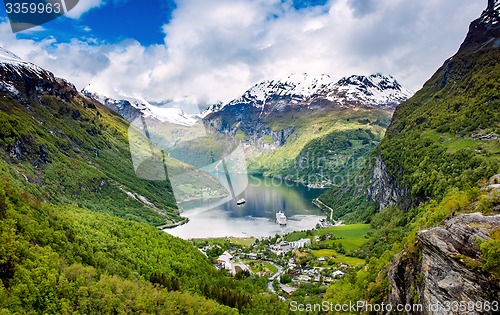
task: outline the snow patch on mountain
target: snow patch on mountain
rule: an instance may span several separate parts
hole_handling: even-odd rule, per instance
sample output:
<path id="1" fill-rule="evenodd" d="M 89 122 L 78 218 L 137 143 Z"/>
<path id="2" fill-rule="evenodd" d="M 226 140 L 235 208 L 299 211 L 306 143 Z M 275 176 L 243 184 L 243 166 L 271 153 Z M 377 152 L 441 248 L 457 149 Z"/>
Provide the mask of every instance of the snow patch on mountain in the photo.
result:
<path id="1" fill-rule="evenodd" d="M 293 74 L 282 80 L 267 80 L 254 85 L 251 89 L 247 90 L 242 96 L 228 103 L 227 105 L 244 104 L 252 104 L 258 108 L 262 108 L 268 100 L 272 99 L 273 96 L 282 97 L 289 97 L 292 103 L 306 100 L 320 93 L 329 87 L 333 82 L 329 75 L 312 76 L 305 73 L 301 74 Z M 223 105 L 219 110 L 222 109 Z"/>
<path id="2" fill-rule="evenodd" d="M 24 61 L 20 57 L 9 51 L 1 47 L 0 48 L 0 71 L 10 73 L 11 75 L 2 77 L 4 78 L 0 80 L 0 89 L 12 95 L 18 96 L 22 93 L 15 87 L 12 73 L 19 78 L 27 75 L 41 79 L 45 77 L 52 77 L 51 73 L 39 67 L 32 63 Z"/>
<path id="3" fill-rule="evenodd" d="M 194 115 L 187 114 L 182 109 L 162 106 L 153 105 L 141 97 L 130 97 L 120 100 L 113 99 L 92 91 L 94 87 L 89 86 L 82 91 L 83 94 L 96 100 L 110 108 L 115 110 L 128 120 L 135 118 L 130 112 L 136 110 L 143 118 L 155 119 L 161 122 L 184 126 L 192 126 L 200 119 Z"/>
<path id="4" fill-rule="evenodd" d="M 10 62 L 23 62 L 21 58 L 13 53 L 1 47 L 0 48 L 0 62 L 5 62 L 3 61 Z"/>
<path id="5" fill-rule="evenodd" d="M 20 76 L 23 76 L 23 72 L 27 71 L 34 74 L 40 78 L 47 74 L 47 71 L 39 67 L 32 63 L 24 61 L 20 57 L 9 51 L 1 47 L 0 48 L 0 67 L 4 68 L 8 67 L 15 72 Z"/>
<path id="6" fill-rule="evenodd" d="M 198 119 L 192 115 L 185 113 L 182 109 L 176 108 L 166 108 L 158 107 L 148 104 L 147 106 L 152 115 L 150 117 L 155 118 L 161 121 L 179 125 L 187 126 L 191 126 L 195 125 Z"/>
<path id="7" fill-rule="evenodd" d="M 355 75 L 343 78 L 333 85 L 331 91 L 327 94 L 327 99 L 333 102 L 337 102 L 343 105 L 355 102 L 380 107 L 393 107 L 406 100 L 414 94 L 412 91 L 403 87 L 391 76 L 385 76 L 381 74 L 373 74 L 369 76 L 363 76 Z"/>
<path id="8" fill-rule="evenodd" d="M 200 114 L 194 115 L 202 119 L 209 115 L 210 114 L 220 111 L 226 104 L 224 104 L 221 102 L 214 104 L 211 105 Z"/>
<path id="9" fill-rule="evenodd" d="M 294 104 L 308 102 L 318 98 L 323 98 L 343 106 L 360 105 L 373 106 L 384 108 L 392 108 L 413 95 L 413 92 L 403 87 L 391 76 L 385 76 L 381 74 L 375 74 L 368 76 L 353 75 L 349 77 L 345 77 L 336 82 L 328 75 L 313 76 L 305 74 L 293 74 L 281 80 L 267 80 L 257 84 L 248 90 L 240 97 L 226 104 L 221 104 L 213 105 L 205 111 L 209 114 L 221 110 L 226 106 L 248 104 L 263 109 L 268 102 L 272 102 L 278 100 L 283 100 L 288 104 Z"/>

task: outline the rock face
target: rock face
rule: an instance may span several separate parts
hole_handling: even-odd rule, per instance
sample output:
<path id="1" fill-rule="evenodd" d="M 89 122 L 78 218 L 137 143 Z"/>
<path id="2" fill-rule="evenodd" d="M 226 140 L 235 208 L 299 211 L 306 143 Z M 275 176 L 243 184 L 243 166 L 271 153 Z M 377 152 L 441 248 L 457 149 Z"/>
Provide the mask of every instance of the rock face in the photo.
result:
<path id="1" fill-rule="evenodd" d="M 406 210 L 409 206 L 408 197 L 409 194 L 406 188 L 400 188 L 394 177 L 390 175 L 385 164 L 379 154 L 376 158 L 369 185 L 366 192 L 369 199 L 377 203 L 379 206 L 380 211 L 392 205 L 397 205 Z"/>
<path id="2" fill-rule="evenodd" d="M 468 34 L 460 48 L 460 50 L 471 49 L 478 49 L 493 41 L 496 47 L 500 46 L 499 38 L 500 28 L 500 0 L 488 0 L 488 6 L 482 13 L 480 17 L 471 23 Z"/>
<path id="3" fill-rule="evenodd" d="M 500 285 L 498 280 L 480 269 L 481 262 L 478 241 L 490 239 L 489 232 L 500 226 L 500 215 L 492 216 L 483 216 L 480 212 L 453 217 L 445 221 L 442 227 L 438 227 L 418 232 L 416 245 L 418 249 L 418 253 L 403 252 L 399 254 L 389 272 L 389 279 L 391 286 L 388 302 L 394 304 L 412 304 L 417 302 L 423 305 L 421 310 L 408 314 L 465 314 L 467 312 L 452 311 L 446 310 L 446 306 L 455 303 L 480 303 L 500 301 Z M 467 314 L 494 314 L 492 310 L 480 309 L 479 307 Z"/>
<path id="4" fill-rule="evenodd" d="M 41 95 L 51 95 L 59 97 L 65 100 L 73 99 L 78 93 L 75 86 L 63 79 L 55 77 L 52 73 L 37 66 L 29 62 L 24 61 L 14 54 L 0 47 L 0 91 L 27 105 L 26 99 L 33 99 L 37 100 Z"/>

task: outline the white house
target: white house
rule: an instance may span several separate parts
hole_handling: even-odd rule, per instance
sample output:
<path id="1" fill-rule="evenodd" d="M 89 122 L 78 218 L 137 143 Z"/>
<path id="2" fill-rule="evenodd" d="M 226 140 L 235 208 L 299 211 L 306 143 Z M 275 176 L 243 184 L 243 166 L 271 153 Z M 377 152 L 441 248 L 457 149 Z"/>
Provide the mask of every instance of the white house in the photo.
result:
<path id="1" fill-rule="evenodd" d="M 285 253 L 291 250 L 292 248 L 289 242 L 282 242 L 274 245 L 270 245 L 270 249 L 278 254 L 283 253 Z"/>
<path id="2" fill-rule="evenodd" d="M 295 248 L 293 249 L 299 248 L 306 247 L 310 245 L 311 245 L 311 240 L 308 238 L 304 238 L 294 242 L 290 242 L 290 247 Z"/>
<path id="3" fill-rule="evenodd" d="M 226 251 L 221 255 L 220 255 L 216 261 L 217 264 L 219 264 L 223 265 L 224 269 L 228 270 L 232 270 L 232 262 L 233 256 L 229 253 Z"/>

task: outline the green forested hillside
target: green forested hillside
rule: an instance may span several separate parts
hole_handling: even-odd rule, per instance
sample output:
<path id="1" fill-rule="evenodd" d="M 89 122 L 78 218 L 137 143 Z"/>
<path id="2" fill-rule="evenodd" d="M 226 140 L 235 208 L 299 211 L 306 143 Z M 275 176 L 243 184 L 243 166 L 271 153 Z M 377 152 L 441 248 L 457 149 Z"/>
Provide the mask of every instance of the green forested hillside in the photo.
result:
<path id="1" fill-rule="evenodd" d="M 287 128 L 293 128 L 293 132 L 282 146 L 271 152 L 257 155 L 250 160 L 249 171 L 269 176 L 276 176 L 298 181 L 314 186 L 328 186 L 349 180 L 350 175 L 363 161 L 383 135 L 390 119 L 391 112 L 378 109 L 344 109 L 322 110 L 312 113 L 305 112 L 294 115 L 286 112 L 280 116 L 267 117 L 265 123 L 278 131 Z M 269 136 L 269 142 L 274 141 Z"/>
<path id="2" fill-rule="evenodd" d="M 366 161 L 364 160 L 369 154 L 380 140 L 380 136 L 375 134 L 369 129 L 360 129 L 350 129 L 343 131 L 334 131 L 328 134 L 323 137 L 312 140 L 302 149 L 300 154 L 295 159 L 294 164 L 283 171 L 287 179 L 295 180 L 318 186 L 325 185 L 345 186 L 354 173 L 363 168 Z"/>
<path id="3" fill-rule="evenodd" d="M 411 186 L 411 196 L 417 200 L 424 200 L 428 197 L 442 197 L 446 191 L 452 187 L 463 189 L 475 186 L 481 180 L 500 172 L 500 80 L 500 56 L 497 49 L 491 45 L 471 55 L 468 50 L 462 51 L 446 62 L 440 70 L 425 84 L 424 88 L 408 101 L 404 103 L 396 110 L 393 122 L 387 132 L 386 137 L 377 150 L 388 167 L 391 174 L 400 179 L 401 185 Z"/>
<path id="4" fill-rule="evenodd" d="M 341 189 L 333 188 L 319 198 L 334 208 L 336 217 L 346 216 L 348 220 L 368 219 L 375 209 L 373 203 L 362 192 L 369 185 L 374 166 L 373 162 L 378 155 L 386 166 L 391 178 L 401 190 L 407 190 L 409 194 L 405 203 L 413 206 L 430 199 L 441 199 L 450 190 L 454 188 L 466 190 L 477 186 L 480 182 L 500 172 L 500 71 L 500 57 L 498 44 L 492 39 L 498 40 L 498 26 L 486 31 L 481 29 L 478 35 L 470 34 L 461 49 L 438 70 L 413 97 L 398 106 L 384 138 L 371 156 L 372 166 L 361 171 L 360 176 L 365 178 L 363 187 L 352 185 Z M 477 36 L 481 39 L 476 43 Z"/>
<path id="5" fill-rule="evenodd" d="M 422 257 L 421 248 L 417 247 L 416 236 L 418 231 L 441 224 L 445 218 L 461 213 L 481 212 L 486 215 L 494 215 L 499 213 L 500 201 L 500 194 L 492 194 L 485 190 L 474 189 L 465 191 L 455 189 L 447 193 L 441 201 L 432 201 L 428 203 L 423 203 L 409 212 L 405 212 L 395 207 L 390 207 L 374 216 L 371 223 L 372 232 L 359 255 L 367 259 L 367 268 L 353 270 L 344 278 L 330 286 L 325 295 L 324 300 L 336 304 L 340 304 L 363 300 L 373 304 L 387 303 L 387 296 L 391 289 L 388 274 L 391 265 L 400 254 L 405 259 L 419 262 Z M 497 228 L 488 236 L 492 239 L 477 241 L 477 248 L 481 256 L 464 263 L 464 268 L 471 268 L 475 273 L 488 275 L 492 281 L 499 281 L 500 274 L 497 267 L 500 262 L 500 236 Z M 421 303 L 421 297 L 415 292 L 410 292 L 414 303 Z M 335 314 L 358 314 L 358 312 L 334 313 Z M 455 257 L 458 261 L 461 257 Z"/>
<path id="6" fill-rule="evenodd" d="M 7 171 L 22 182 L 24 186 L 40 198 L 61 204 L 69 204 L 134 220 L 158 225 L 180 220 L 168 181 L 148 181 L 138 178 L 135 174 L 130 155 L 127 136 L 128 123 L 113 112 L 103 106 L 78 96 L 68 100 L 49 95 L 42 95 L 36 100 L 29 98 L 25 104 L 4 94 L 0 100 L 0 157 L 10 165 Z M 154 208 L 127 194 L 127 192 L 145 197 L 156 206 Z"/>
<path id="7" fill-rule="evenodd" d="M 218 271 L 206 257 L 189 243 L 169 235 L 153 226 L 181 221 L 168 180 L 148 181 L 137 176 L 132 163 L 129 140 L 138 147 L 150 145 L 141 133 L 129 139 L 129 123 L 99 103 L 80 95 L 72 85 L 33 65 L 18 60 L 0 64 L 0 76 L 3 80 L 0 95 L 0 314 L 286 314 L 286 306 L 268 293 L 266 278 L 243 277 L 239 280 Z M 187 169 L 184 164 L 163 156 L 171 171 Z"/>
<path id="8" fill-rule="evenodd" d="M 265 278 L 236 281 L 217 271 L 203 254 L 189 243 L 173 237 L 148 225 L 129 221 L 68 206 L 56 206 L 42 202 L 26 192 L 22 192 L 4 176 L 0 186 L 0 303 L 0 314 L 124 314 L 150 313 L 161 314 L 237 314 L 238 310 L 244 314 L 285 314 L 286 305 L 275 303 L 274 297 L 260 294 L 267 290 Z"/>
<path id="9" fill-rule="evenodd" d="M 370 219 L 373 231 L 359 256 L 369 260 L 367 268 L 356 271 L 330 287 L 325 297 L 329 302 L 338 303 L 363 300 L 373 303 L 385 302 L 391 289 L 388 277 L 389 266 L 399 257 L 408 261 L 418 262 L 423 258 L 416 237 L 418 231 L 440 225 L 444 219 L 465 213 L 478 212 L 488 215 L 498 214 L 500 207 L 500 194 L 493 188 L 485 188 L 487 179 L 490 185 L 496 183 L 491 177 L 500 172 L 500 59 L 498 40 L 500 36 L 498 23 L 484 24 L 496 20 L 481 17 L 472 24 L 466 40 L 456 55 L 449 59 L 415 95 L 398 107 L 384 138 L 372 154 L 373 158 L 379 157 L 385 165 L 392 184 L 407 192 L 405 208 L 395 204 L 374 215 L 376 201 L 363 194 L 373 178 L 374 163 L 359 173 L 365 178 L 364 186 L 333 190 L 328 192 L 330 199 L 344 204 L 337 208 L 342 216 L 351 211 L 347 218 Z M 500 247 L 498 229 L 492 231 L 485 240 L 477 240 L 475 248 L 481 254 L 474 260 L 458 257 L 465 268 L 498 282 L 498 268 Z M 408 293 L 415 303 L 422 302 L 422 297 L 416 291 Z M 493 10 L 482 14 L 495 16 L 498 21 L 498 13 Z M 352 200 L 350 205 L 345 200 Z"/>

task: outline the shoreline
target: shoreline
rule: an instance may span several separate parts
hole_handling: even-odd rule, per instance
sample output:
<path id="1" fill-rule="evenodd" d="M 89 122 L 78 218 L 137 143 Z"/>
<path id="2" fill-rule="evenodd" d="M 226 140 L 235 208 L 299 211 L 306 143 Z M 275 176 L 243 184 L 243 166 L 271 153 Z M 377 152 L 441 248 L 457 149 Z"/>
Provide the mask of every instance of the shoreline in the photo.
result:
<path id="1" fill-rule="evenodd" d="M 226 195 L 220 196 L 211 197 L 205 198 L 191 198 L 184 200 L 176 202 L 176 203 L 178 206 L 184 204 L 182 203 L 186 203 L 190 202 L 203 200 L 206 201 L 210 201 L 214 200 L 221 199 L 225 198 L 229 196 L 227 193 Z"/>
<path id="2" fill-rule="evenodd" d="M 189 218 L 183 216 L 181 221 L 168 224 L 160 225 L 161 226 L 156 226 L 157 229 L 162 230 L 174 228 L 185 224 L 189 222 Z"/>

